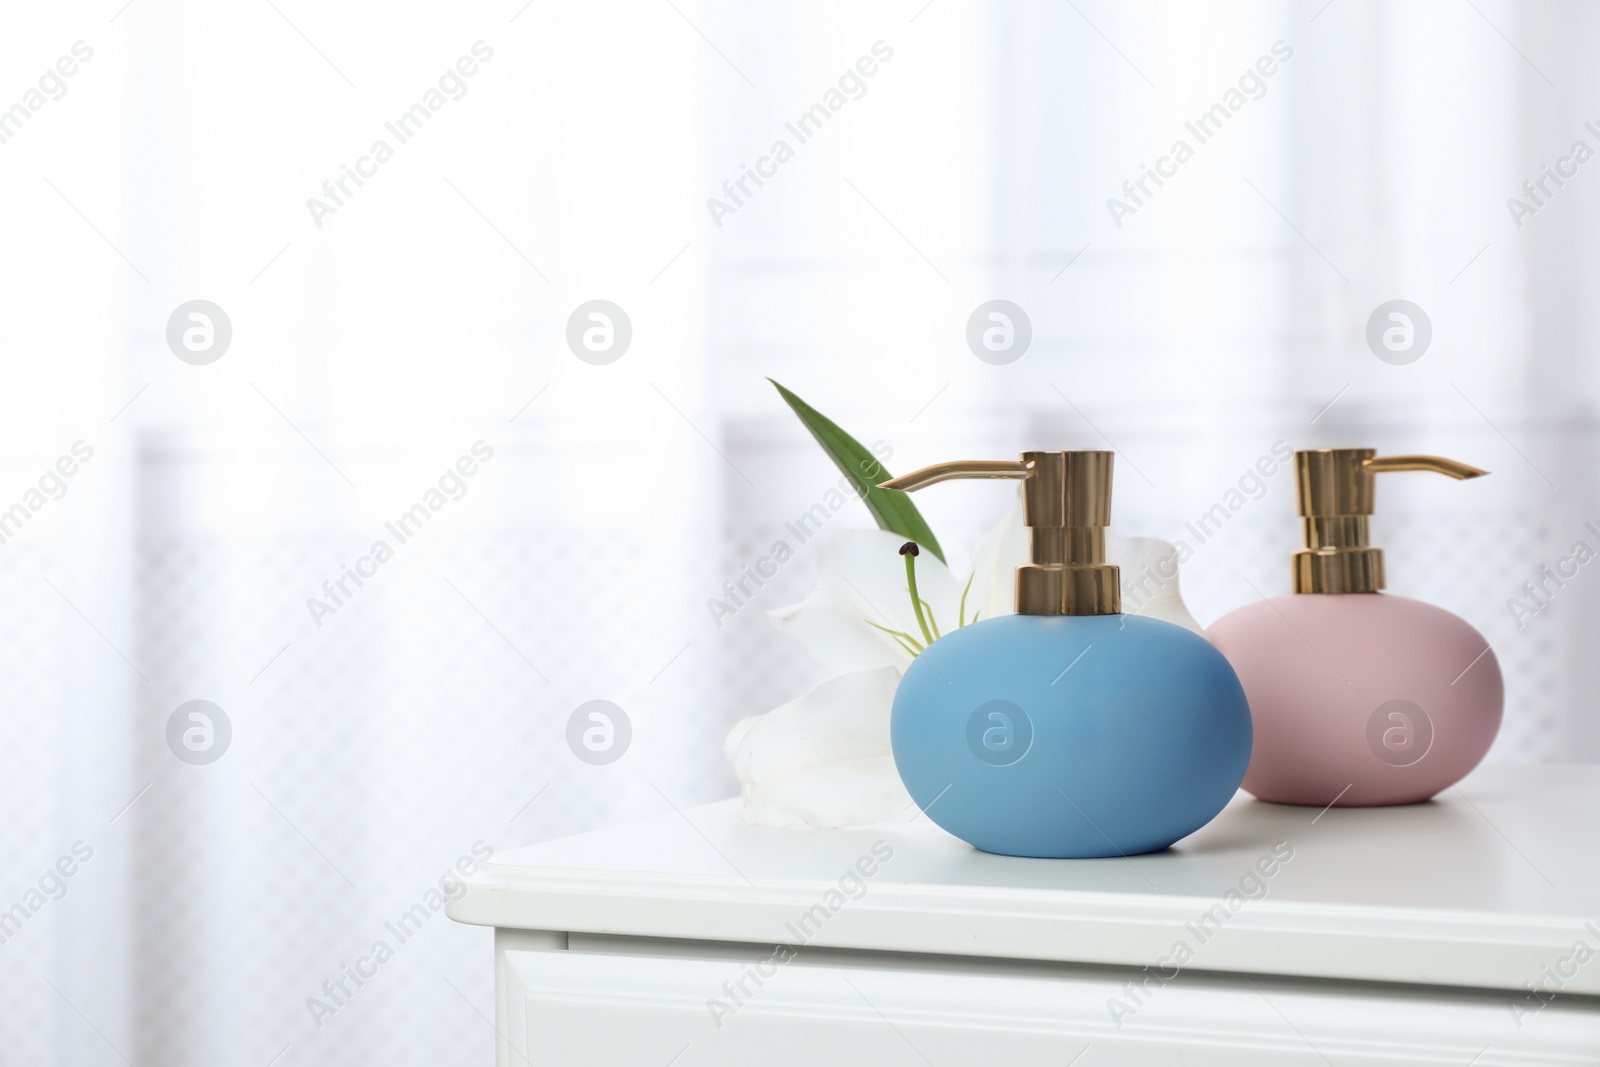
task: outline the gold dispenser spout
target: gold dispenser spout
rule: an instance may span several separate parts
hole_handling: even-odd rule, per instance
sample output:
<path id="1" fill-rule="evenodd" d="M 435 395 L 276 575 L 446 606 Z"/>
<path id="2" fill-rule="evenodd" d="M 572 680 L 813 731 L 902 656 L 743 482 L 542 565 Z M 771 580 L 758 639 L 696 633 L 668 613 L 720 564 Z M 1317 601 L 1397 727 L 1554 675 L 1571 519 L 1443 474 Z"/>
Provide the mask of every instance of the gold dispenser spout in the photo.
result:
<path id="1" fill-rule="evenodd" d="M 1375 510 L 1374 475 L 1381 473 L 1415 471 L 1438 473 L 1460 480 L 1481 477 L 1489 472 L 1457 461 L 1426 455 L 1376 456 L 1375 449 L 1321 449 L 1295 452 L 1299 512 L 1303 518 L 1306 548 L 1294 554 L 1294 586 L 1297 593 L 1372 593 L 1384 588 L 1383 551 L 1368 544 L 1368 518 Z"/>
<path id="2" fill-rule="evenodd" d="M 882 483 L 881 488 L 908 492 L 952 479 L 1006 478 L 1023 480 L 1024 511 L 1031 538 L 1031 563 L 1017 569 L 1016 599 L 1017 613 L 1033 615 L 1103 615 L 1121 612 L 1119 568 L 1105 562 L 1104 532 L 1110 517 L 1113 453 L 1108 451 L 1023 452 L 1020 461 L 959 461 L 937 464 Z"/>
<path id="3" fill-rule="evenodd" d="M 932 465 L 882 483 L 878 487 L 903 492 L 910 492 L 944 481 L 960 479 L 1025 479 L 1029 473 L 1027 463 L 1020 461 L 953 461 Z"/>
<path id="4" fill-rule="evenodd" d="M 1422 471 L 1443 474 L 1458 480 L 1464 480 L 1485 476 L 1489 472 L 1458 461 L 1427 455 L 1397 455 L 1367 459 L 1362 465 L 1365 471 L 1372 474 L 1390 472 Z"/>

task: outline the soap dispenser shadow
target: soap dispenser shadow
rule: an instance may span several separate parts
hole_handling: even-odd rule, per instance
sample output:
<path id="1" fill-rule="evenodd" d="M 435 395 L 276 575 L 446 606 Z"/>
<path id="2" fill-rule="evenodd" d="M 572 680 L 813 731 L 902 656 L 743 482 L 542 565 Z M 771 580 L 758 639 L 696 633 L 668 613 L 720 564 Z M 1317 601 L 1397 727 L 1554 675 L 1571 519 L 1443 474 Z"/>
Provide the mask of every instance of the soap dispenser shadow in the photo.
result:
<path id="1" fill-rule="evenodd" d="M 1165 848 L 1210 821 L 1234 795 L 1250 757 L 1252 726 L 1242 687 L 1225 657 L 1200 635 L 1173 623 L 1121 612 L 1119 570 L 1105 561 L 1105 527 L 1109 525 L 1114 455 L 1106 451 L 1024 452 L 1019 461 L 962 461 L 932 466 L 884 483 L 883 488 L 910 492 L 952 479 L 993 478 L 1021 479 L 1031 561 L 1016 571 L 1016 614 L 982 620 L 939 637 L 915 658 L 897 687 L 891 717 L 891 741 L 896 767 L 910 794 L 931 821 L 981 850 L 1014 856 L 1076 858 L 1127 856 Z"/>

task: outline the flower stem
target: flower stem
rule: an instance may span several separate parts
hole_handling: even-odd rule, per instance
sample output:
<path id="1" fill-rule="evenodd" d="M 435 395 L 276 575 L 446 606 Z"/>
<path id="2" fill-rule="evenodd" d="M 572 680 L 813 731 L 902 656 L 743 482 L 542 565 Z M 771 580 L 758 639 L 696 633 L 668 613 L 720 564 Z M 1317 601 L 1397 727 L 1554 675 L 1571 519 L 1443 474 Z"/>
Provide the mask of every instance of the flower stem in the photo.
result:
<path id="1" fill-rule="evenodd" d="M 916 618 L 925 640 L 926 644 L 932 644 L 935 638 L 924 615 L 922 603 L 917 588 L 915 568 L 915 559 L 919 553 L 918 545 L 913 541 L 908 541 L 900 548 L 900 553 L 905 559 L 908 588 Z"/>

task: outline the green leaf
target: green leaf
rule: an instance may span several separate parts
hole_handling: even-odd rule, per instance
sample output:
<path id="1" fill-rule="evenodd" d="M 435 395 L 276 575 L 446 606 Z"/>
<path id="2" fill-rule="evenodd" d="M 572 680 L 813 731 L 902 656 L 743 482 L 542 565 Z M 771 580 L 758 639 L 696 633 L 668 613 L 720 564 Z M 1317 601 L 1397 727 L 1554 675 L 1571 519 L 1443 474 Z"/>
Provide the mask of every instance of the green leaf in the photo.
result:
<path id="1" fill-rule="evenodd" d="M 871 452 L 839 427 L 780 384 L 769 378 L 782 397 L 840 471 L 855 484 L 865 505 L 879 527 L 913 541 L 944 563 L 943 552 L 927 523 L 907 494 L 878 488 L 878 484 L 893 477 Z"/>

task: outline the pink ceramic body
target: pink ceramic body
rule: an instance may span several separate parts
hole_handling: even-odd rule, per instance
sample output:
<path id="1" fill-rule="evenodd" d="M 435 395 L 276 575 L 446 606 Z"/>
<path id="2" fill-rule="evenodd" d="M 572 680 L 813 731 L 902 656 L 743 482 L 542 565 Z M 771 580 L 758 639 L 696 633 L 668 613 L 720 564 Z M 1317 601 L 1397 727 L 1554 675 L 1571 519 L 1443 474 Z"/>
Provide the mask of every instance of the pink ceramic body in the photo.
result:
<path id="1" fill-rule="evenodd" d="M 1459 780 L 1481 761 L 1497 734 L 1503 711 L 1503 682 L 1497 658 L 1481 634 L 1459 617 L 1424 602 L 1378 593 L 1298 594 L 1252 604 L 1223 617 L 1207 633 L 1233 665 L 1248 698 L 1254 727 L 1254 747 L 1242 787 L 1263 801 L 1320 807 L 1394 805 L 1423 802 Z"/>

